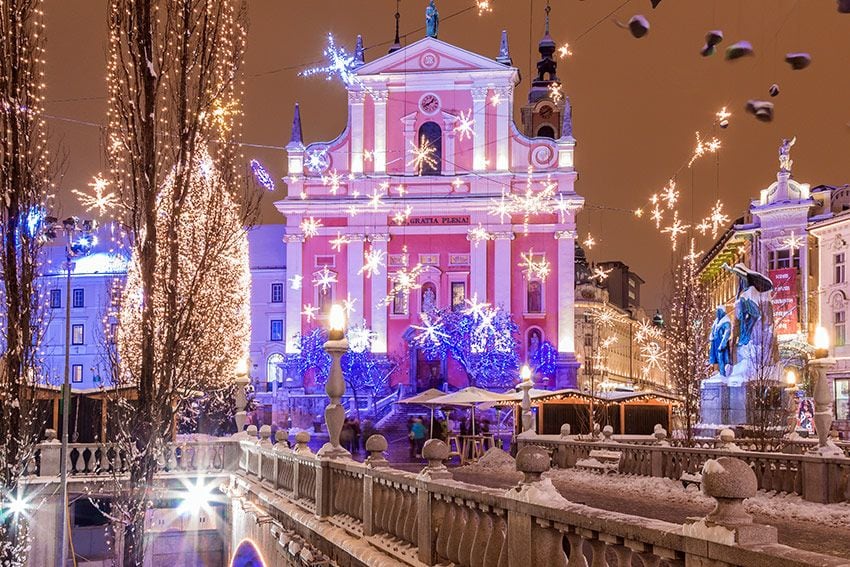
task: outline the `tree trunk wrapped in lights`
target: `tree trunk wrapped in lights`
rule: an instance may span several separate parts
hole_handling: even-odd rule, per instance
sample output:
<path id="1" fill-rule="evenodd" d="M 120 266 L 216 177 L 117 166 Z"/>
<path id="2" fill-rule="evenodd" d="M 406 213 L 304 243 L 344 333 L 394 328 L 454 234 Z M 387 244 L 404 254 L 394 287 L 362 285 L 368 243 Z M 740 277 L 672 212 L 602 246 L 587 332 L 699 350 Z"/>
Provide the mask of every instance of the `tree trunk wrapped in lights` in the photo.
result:
<path id="1" fill-rule="evenodd" d="M 41 0 L 0 0 L 0 245 L 0 296 L 2 303 L 0 310 L 0 427 L 0 494 L 4 509 L 0 517 L 0 565 L 22 565 L 26 563 L 29 546 L 23 513 L 6 513 L 9 502 L 28 503 L 32 498 L 17 484 L 27 465 L 35 457 L 35 448 L 43 423 L 38 416 L 35 401 L 35 384 L 39 363 L 38 351 L 45 326 L 43 306 L 36 283 L 43 240 L 45 207 L 51 183 L 52 169 L 47 153 L 46 128 L 43 119 L 44 24 Z"/>
<path id="2" fill-rule="evenodd" d="M 160 451 L 172 434 L 174 419 L 185 396 L 225 386 L 234 376 L 237 358 L 246 355 L 248 278 L 244 228 L 256 212 L 256 198 L 246 192 L 240 207 L 237 191 L 245 185 L 238 143 L 241 120 L 241 80 L 238 73 L 244 56 L 246 4 L 240 0 L 109 0 L 108 118 L 105 145 L 120 215 L 131 235 L 133 258 L 123 302 L 117 341 L 121 357 L 113 363 L 115 383 L 131 385 L 138 399 L 132 403 L 115 398 L 118 443 L 129 458 L 129 482 L 116 482 L 112 516 L 123 533 L 124 565 L 142 565 L 144 556 L 144 521 L 147 508 L 156 497 L 151 488 Z"/>

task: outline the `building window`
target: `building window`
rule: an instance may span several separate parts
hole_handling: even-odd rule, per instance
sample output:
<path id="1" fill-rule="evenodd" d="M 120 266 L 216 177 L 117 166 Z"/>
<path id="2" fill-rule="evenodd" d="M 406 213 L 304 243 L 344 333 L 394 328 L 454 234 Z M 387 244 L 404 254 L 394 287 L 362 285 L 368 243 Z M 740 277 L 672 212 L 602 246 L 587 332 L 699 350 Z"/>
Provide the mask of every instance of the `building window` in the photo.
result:
<path id="1" fill-rule="evenodd" d="M 422 124 L 418 131 L 419 137 L 419 147 L 421 151 L 426 148 L 434 148 L 426 151 L 429 158 L 419 161 L 418 167 L 416 173 L 419 175 L 440 175 L 442 162 L 442 129 L 434 122 L 429 121 Z"/>
<path id="2" fill-rule="evenodd" d="M 271 286 L 271 303 L 283 303 L 284 289 L 282 283 L 273 283 Z"/>
<path id="3" fill-rule="evenodd" d="M 61 308 L 62 304 L 61 297 L 61 289 L 51 289 L 50 292 L 50 307 L 55 309 L 56 308 Z"/>
<path id="4" fill-rule="evenodd" d="M 283 383 L 283 370 L 279 365 L 285 361 L 283 354 L 275 353 L 269 356 L 267 363 L 267 382 L 274 382 Z"/>
<path id="5" fill-rule="evenodd" d="M 845 253 L 834 254 L 834 283 L 838 284 L 845 282 Z"/>
<path id="6" fill-rule="evenodd" d="M 327 316 L 329 315 L 331 306 L 333 302 L 333 285 L 323 286 L 317 286 L 317 305 L 320 314 Z"/>
<path id="7" fill-rule="evenodd" d="M 838 347 L 846 345 L 846 318 L 845 311 L 839 311 L 834 313 L 833 318 L 834 328 L 833 326 L 834 346 Z"/>
<path id="8" fill-rule="evenodd" d="M 83 365 L 78 364 L 74 364 L 72 367 L 71 379 L 73 383 L 81 383 L 83 380 Z"/>
<path id="9" fill-rule="evenodd" d="M 403 315 L 407 314 L 408 292 L 402 292 L 397 284 L 394 284 L 393 290 L 392 309 L 392 315 Z"/>
<path id="10" fill-rule="evenodd" d="M 84 345 L 84 324 L 76 324 L 72 326 L 72 345 Z"/>
<path id="11" fill-rule="evenodd" d="M 73 290 L 72 295 L 73 300 L 72 301 L 72 308 L 84 308 L 84 289 L 78 288 Z"/>
<path id="12" fill-rule="evenodd" d="M 532 280 L 527 282 L 527 302 L 526 309 L 527 313 L 543 313 L 543 288 L 542 283 L 538 280 Z"/>
<path id="13" fill-rule="evenodd" d="M 420 299 L 420 312 L 430 312 L 436 309 L 437 305 L 437 301 L 436 284 L 429 282 L 425 282 L 422 287 Z"/>
<path id="14" fill-rule="evenodd" d="M 451 307 L 453 311 L 457 311 L 463 309 L 465 305 L 466 295 L 466 286 L 465 282 L 451 282 Z"/>
<path id="15" fill-rule="evenodd" d="M 277 342 L 283 341 L 283 320 L 279 319 L 275 319 L 270 321 L 270 340 Z"/>
<path id="16" fill-rule="evenodd" d="M 835 395 L 835 414 L 837 420 L 850 420 L 850 379 L 837 379 L 834 381 Z"/>
<path id="17" fill-rule="evenodd" d="M 784 249 L 782 250 L 774 250 L 769 252 L 768 259 L 770 269 L 780 269 L 793 267 L 799 269 L 800 253 L 799 249 L 789 250 L 791 249 Z"/>

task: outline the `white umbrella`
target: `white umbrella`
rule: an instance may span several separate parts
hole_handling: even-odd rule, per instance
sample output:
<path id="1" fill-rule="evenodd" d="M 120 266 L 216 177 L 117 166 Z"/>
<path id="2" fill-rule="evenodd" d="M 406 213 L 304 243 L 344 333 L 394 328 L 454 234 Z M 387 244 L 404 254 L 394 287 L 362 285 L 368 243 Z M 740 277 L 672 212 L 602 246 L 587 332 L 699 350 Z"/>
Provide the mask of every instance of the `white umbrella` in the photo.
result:
<path id="1" fill-rule="evenodd" d="M 435 408 L 442 405 L 433 403 L 434 399 L 444 396 L 446 392 L 432 388 L 405 399 L 398 401 L 399 404 L 422 405 L 430 408 L 430 437 L 433 437 L 434 411 Z"/>
<path id="2" fill-rule="evenodd" d="M 493 405 L 499 402 L 508 401 L 508 398 L 503 394 L 486 390 L 471 386 L 456 392 L 431 399 L 429 402 L 440 406 L 472 406 L 472 434 L 475 435 L 475 407 L 478 405 L 489 404 Z"/>

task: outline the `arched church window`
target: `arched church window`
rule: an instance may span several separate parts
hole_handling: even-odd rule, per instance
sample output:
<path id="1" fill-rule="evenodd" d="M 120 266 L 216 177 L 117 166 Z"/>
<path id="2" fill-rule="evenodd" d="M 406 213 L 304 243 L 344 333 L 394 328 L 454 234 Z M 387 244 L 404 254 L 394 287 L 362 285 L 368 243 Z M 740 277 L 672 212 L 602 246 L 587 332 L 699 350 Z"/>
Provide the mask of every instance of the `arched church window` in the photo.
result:
<path id="1" fill-rule="evenodd" d="M 422 175 L 440 175 L 442 163 L 442 131 L 439 125 L 434 122 L 429 121 L 422 124 L 418 130 L 419 146 L 420 150 L 425 150 L 425 148 L 434 148 L 431 150 L 426 150 L 429 159 L 425 159 L 420 162 L 417 174 Z"/>
<path id="2" fill-rule="evenodd" d="M 537 133 L 537 137 L 543 137 L 551 139 L 555 139 L 555 132 L 551 125 L 543 125 L 538 129 Z"/>
<path id="3" fill-rule="evenodd" d="M 528 313 L 541 313 L 543 310 L 543 292 L 541 280 L 532 280 L 527 282 L 527 302 L 526 309 Z"/>
<path id="4" fill-rule="evenodd" d="M 285 361 L 283 354 L 275 353 L 269 356 L 267 363 L 267 382 L 283 382 L 283 370 L 279 365 Z"/>
<path id="5" fill-rule="evenodd" d="M 421 307 L 421 312 L 428 312 L 433 311 L 436 307 L 436 300 L 437 296 L 435 283 L 427 282 L 422 285 L 421 294 L 421 299 L 420 303 Z"/>

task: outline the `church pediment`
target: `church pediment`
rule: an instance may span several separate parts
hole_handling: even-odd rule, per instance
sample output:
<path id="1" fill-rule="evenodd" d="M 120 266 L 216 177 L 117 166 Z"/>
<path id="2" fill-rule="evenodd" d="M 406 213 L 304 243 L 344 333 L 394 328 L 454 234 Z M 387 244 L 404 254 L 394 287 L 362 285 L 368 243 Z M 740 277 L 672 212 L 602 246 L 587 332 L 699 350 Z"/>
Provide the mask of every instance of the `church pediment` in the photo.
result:
<path id="1" fill-rule="evenodd" d="M 410 45 L 362 66 L 357 70 L 357 74 L 362 77 L 373 75 L 418 72 L 427 72 L 500 71 L 505 72 L 513 69 L 492 59 L 491 59 L 463 49 L 431 37 L 426 37 Z"/>

